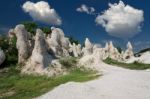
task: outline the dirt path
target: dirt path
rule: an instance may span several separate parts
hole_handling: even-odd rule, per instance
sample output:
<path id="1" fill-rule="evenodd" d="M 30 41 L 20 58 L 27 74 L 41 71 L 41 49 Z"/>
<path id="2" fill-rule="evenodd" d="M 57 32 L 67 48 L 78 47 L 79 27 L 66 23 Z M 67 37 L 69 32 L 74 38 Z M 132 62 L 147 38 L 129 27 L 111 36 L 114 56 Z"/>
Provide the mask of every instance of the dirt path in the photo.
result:
<path id="1" fill-rule="evenodd" d="M 139 71 L 135 70 L 130 70 L 112 66 L 102 63 L 101 66 L 97 66 L 103 71 L 103 76 L 98 79 L 91 81 L 83 83 L 69 82 L 65 84 L 63 84 L 57 87 L 53 90 L 47 93 L 40 97 L 38 98 L 41 99 L 150 99 L 150 70 Z"/>

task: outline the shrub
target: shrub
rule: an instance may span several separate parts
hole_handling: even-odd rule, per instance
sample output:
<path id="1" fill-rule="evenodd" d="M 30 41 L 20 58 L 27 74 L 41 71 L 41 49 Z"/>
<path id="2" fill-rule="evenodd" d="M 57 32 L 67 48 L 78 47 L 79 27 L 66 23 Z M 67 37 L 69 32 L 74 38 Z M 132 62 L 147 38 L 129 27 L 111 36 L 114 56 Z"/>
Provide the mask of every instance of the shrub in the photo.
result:
<path id="1" fill-rule="evenodd" d="M 77 62 L 77 59 L 74 57 L 64 57 L 66 58 L 62 58 L 58 61 L 65 67 L 68 68 L 75 66 L 76 66 Z"/>
<path id="2" fill-rule="evenodd" d="M 0 39 L 0 46 L 3 50 L 5 54 L 6 58 L 3 64 L 2 63 L 0 67 L 2 67 L 0 68 L 11 66 L 13 65 L 14 66 L 17 64 L 18 60 L 18 51 L 16 47 L 16 43 L 17 39 L 16 37 L 13 37 L 10 42 L 9 44 L 9 39 L 7 37 L 3 37 L 1 38 Z"/>
<path id="3" fill-rule="evenodd" d="M 38 26 L 35 22 L 24 22 L 22 23 L 25 27 L 25 29 L 33 35 L 35 35 L 36 31 L 36 30 Z"/>
<path id="4" fill-rule="evenodd" d="M 51 32 L 51 28 L 45 27 L 41 27 L 41 29 L 46 35 L 46 37 L 49 33 L 50 35 L 52 31 Z"/>

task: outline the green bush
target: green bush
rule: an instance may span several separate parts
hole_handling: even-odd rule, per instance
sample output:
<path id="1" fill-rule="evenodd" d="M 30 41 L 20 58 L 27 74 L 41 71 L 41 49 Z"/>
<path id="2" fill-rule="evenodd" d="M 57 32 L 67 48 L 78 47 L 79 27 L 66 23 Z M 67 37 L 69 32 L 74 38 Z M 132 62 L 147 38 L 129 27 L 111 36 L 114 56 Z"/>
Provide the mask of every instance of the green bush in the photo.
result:
<path id="1" fill-rule="evenodd" d="M 0 38 L 0 46 L 4 52 L 6 57 L 6 58 L 3 64 L 2 63 L 0 67 L 2 67 L 0 68 L 12 66 L 13 64 L 13 66 L 17 64 L 18 60 L 18 51 L 16 47 L 16 43 L 17 39 L 15 36 L 9 41 L 10 40 L 6 37 L 4 37 Z"/>
<path id="2" fill-rule="evenodd" d="M 34 22 L 25 22 L 21 23 L 25 26 L 25 29 L 33 35 L 35 35 L 36 31 L 36 30 L 38 27 L 38 25 Z"/>
<path id="3" fill-rule="evenodd" d="M 69 68 L 77 65 L 77 58 L 73 57 L 64 57 L 66 58 L 62 58 L 59 60 L 62 65 L 67 68 Z"/>
<path id="4" fill-rule="evenodd" d="M 50 35 L 52 31 L 51 32 L 51 28 L 45 27 L 41 27 L 41 29 L 46 35 L 46 37 L 49 33 Z"/>

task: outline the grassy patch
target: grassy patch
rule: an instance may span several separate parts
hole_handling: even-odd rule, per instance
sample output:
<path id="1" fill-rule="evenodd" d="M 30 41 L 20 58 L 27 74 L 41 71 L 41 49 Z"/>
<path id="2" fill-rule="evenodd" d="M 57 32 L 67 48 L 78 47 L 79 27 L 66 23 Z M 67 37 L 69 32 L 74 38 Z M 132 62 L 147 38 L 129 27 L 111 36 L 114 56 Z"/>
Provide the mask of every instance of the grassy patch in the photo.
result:
<path id="1" fill-rule="evenodd" d="M 131 63 L 127 63 L 119 62 L 110 58 L 108 58 L 104 60 L 105 63 L 118 66 L 121 67 L 135 70 L 140 70 L 149 69 L 150 68 L 150 64 L 145 64 L 137 62 Z"/>
<path id="2" fill-rule="evenodd" d="M 21 75 L 17 70 L 13 68 L 10 68 L 7 70 L 0 71 L 0 98 L 3 99 L 31 99 L 31 98 L 39 96 L 46 92 L 50 91 L 51 90 L 55 87 L 59 85 L 67 82 L 70 81 L 82 82 L 91 80 L 96 78 L 100 75 L 96 75 L 97 73 L 97 72 L 89 70 L 74 69 L 69 72 L 68 74 L 56 77 L 49 78 L 44 76 L 40 76 L 26 75 Z"/>

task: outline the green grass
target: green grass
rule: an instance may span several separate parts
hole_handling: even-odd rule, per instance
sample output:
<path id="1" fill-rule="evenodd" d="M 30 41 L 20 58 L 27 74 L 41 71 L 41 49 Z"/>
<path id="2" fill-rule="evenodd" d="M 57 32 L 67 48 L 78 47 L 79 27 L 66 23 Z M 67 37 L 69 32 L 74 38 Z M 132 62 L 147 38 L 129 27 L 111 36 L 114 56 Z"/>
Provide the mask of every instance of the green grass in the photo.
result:
<path id="1" fill-rule="evenodd" d="M 104 60 L 105 63 L 117 66 L 129 69 L 136 70 L 142 70 L 149 69 L 150 68 L 150 64 L 145 64 L 136 62 L 132 63 L 127 63 L 119 62 L 110 58 L 108 58 Z"/>
<path id="2" fill-rule="evenodd" d="M 71 70 L 68 74 L 56 77 L 51 77 L 41 76 L 25 75 L 21 75 L 18 70 L 14 69 L 14 67 L 11 68 L 0 72 L 0 98 L 3 99 L 30 99 L 41 95 L 51 90 L 55 87 L 59 85 L 67 82 L 70 81 L 82 82 L 91 80 L 95 79 L 100 75 L 96 75 L 97 73 L 96 71 L 88 70 L 79 69 L 75 69 Z"/>

